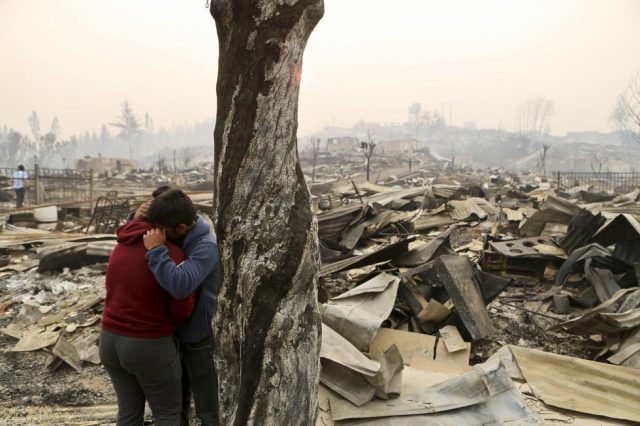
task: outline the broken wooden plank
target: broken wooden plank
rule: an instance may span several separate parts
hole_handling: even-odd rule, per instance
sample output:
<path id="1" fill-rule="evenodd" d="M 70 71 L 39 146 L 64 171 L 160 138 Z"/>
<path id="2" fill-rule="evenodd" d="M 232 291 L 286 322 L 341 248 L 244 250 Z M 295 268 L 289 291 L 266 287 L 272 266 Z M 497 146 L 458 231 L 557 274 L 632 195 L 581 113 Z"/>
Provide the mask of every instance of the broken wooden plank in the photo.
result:
<path id="1" fill-rule="evenodd" d="M 372 342 L 369 348 L 369 353 L 373 354 L 378 353 L 383 353 L 393 345 L 396 345 L 401 354 L 405 365 L 409 365 L 414 354 L 418 354 L 429 357 L 433 359 L 436 340 L 434 336 L 405 331 L 381 328 Z"/>
<path id="2" fill-rule="evenodd" d="M 441 338 L 436 346 L 435 361 L 443 363 L 447 363 L 461 365 L 468 365 L 470 356 L 471 348 L 471 343 L 467 342 L 464 342 L 465 348 L 461 350 L 454 352 L 449 352 L 446 347 L 445 342 Z"/>
<path id="3" fill-rule="evenodd" d="M 77 350 L 81 360 L 84 361 L 99 365 L 100 364 L 99 351 L 98 345 L 96 343 L 99 338 L 99 332 L 95 332 L 87 335 L 83 337 L 76 339 L 73 343 Z"/>
<path id="4" fill-rule="evenodd" d="M 60 334 L 59 332 L 45 331 L 37 331 L 25 333 L 22 337 L 10 351 L 14 352 L 35 351 L 55 344 L 58 339 Z"/>
<path id="5" fill-rule="evenodd" d="M 18 302 L 15 300 L 8 300 L 10 301 L 0 302 L 0 319 L 8 318 L 12 315 L 6 313 L 7 310 L 12 306 Z"/>
<path id="6" fill-rule="evenodd" d="M 19 340 L 23 337 L 23 331 L 19 326 L 14 323 L 10 323 L 12 324 L 9 324 L 5 327 L 0 329 L 0 332 L 8 336 L 15 338 Z"/>
<path id="7" fill-rule="evenodd" d="M 324 386 L 321 383 L 319 386 L 319 399 L 318 397 L 319 405 L 319 409 L 318 416 L 316 421 L 315 426 L 334 426 L 333 418 L 332 418 L 329 400 L 329 395 L 330 391 Z"/>
<path id="8" fill-rule="evenodd" d="M 414 315 L 418 316 L 423 309 L 426 308 L 429 302 L 419 293 L 414 283 L 410 278 L 406 277 L 401 280 L 398 290 L 398 297 L 406 301 Z"/>
<path id="9" fill-rule="evenodd" d="M 95 294 L 93 295 L 89 295 L 82 299 L 78 301 L 77 305 L 73 307 L 74 311 L 81 312 L 92 307 L 97 304 L 104 300 L 104 295 L 100 294 Z"/>
<path id="10" fill-rule="evenodd" d="M 428 303 L 417 316 L 421 323 L 430 322 L 434 322 L 436 323 L 442 321 L 448 317 L 452 313 L 449 309 L 435 299 L 431 299 Z"/>
<path id="11" fill-rule="evenodd" d="M 455 326 L 451 325 L 447 325 L 439 330 L 440 337 L 444 341 L 447 351 L 451 353 L 466 349 L 468 345 L 466 345 L 460 334 Z"/>
<path id="12" fill-rule="evenodd" d="M 52 351 L 54 355 L 58 357 L 64 361 L 77 371 L 79 372 L 82 370 L 80 356 L 75 346 L 70 342 L 64 336 L 60 336 L 57 342 Z"/>
<path id="13" fill-rule="evenodd" d="M 569 299 L 568 295 L 564 294 L 554 294 L 553 297 L 553 303 L 555 308 L 555 312 L 559 314 L 565 314 L 569 312 L 571 308 Z"/>
<path id="14" fill-rule="evenodd" d="M 410 394 L 420 389 L 438 384 L 453 377 L 458 376 L 472 370 L 473 367 L 459 363 L 442 362 L 419 355 L 415 355 L 412 359 L 411 365 L 405 368 L 402 393 L 405 394 Z"/>
<path id="15" fill-rule="evenodd" d="M 65 313 L 56 313 L 58 314 L 54 314 L 42 317 L 38 322 L 38 324 L 45 327 L 49 325 L 63 321 L 66 315 Z"/>
<path id="16" fill-rule="evenodd" d="M 491 324 L 482 295 L 474 278 L 474 272 L 468 257 L 445 255 L 433 260 L 433 267 L 427 275 L 431 283 L 440 283 L 444 287 L 454 303 L 456 312 L 458 313 L 472 340 L 477 340 L 488 336 L 492 330 Z"/>

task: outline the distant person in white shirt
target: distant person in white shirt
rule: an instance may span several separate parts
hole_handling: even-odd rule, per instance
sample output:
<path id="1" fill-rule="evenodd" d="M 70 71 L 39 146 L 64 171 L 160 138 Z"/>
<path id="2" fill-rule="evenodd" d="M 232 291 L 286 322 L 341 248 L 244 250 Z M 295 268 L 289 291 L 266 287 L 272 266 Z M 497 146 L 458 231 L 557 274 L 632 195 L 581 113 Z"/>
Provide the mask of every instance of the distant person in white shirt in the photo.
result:
<path id="1" fill-rule="evenodd" d="M 25 170 L 23 165 L 19 165 L 18 170 L 13 172 L 12 176 L 13 182 L 13 187 L 15 191 L 16 195 L 16 204 L 17 208 L 23 207 L 25 189 L 28 176 L 27 172 Z"/>

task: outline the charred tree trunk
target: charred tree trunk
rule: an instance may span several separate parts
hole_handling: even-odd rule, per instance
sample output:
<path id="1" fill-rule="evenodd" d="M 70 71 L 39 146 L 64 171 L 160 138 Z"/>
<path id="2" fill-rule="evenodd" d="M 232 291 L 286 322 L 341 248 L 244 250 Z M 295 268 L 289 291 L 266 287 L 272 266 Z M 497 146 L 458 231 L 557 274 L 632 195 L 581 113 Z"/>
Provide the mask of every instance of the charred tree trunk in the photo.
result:
<path id="1" fill-rule="evenodd" d="M 220 49 L 217 88 L 217 112 L 215 132 L 216 231 L 218 236 L 221 261 L 218 308 L 213 322 L 216 340 L 215 358 L 219 377 L 221 422 L 226 425 L 312 425 L 317 414 L 320 321 L 318 312 L 316 282 L 319 265 L 316 221 L 311 209 L 311 200 L 299 163 L 297 151 L 297 111 L 303 52 L 309 36 L 324 12 L 323 0 L 213 0 L 210 10 L 216 22 Z"/>

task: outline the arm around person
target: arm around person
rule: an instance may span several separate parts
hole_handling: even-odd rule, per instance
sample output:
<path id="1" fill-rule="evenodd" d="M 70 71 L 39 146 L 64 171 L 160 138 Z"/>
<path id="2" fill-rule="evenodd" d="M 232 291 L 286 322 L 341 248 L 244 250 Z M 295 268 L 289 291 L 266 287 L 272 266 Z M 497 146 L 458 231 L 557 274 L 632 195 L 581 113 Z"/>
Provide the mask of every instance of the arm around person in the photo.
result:
<path id="1" fill-rule="evenodd" d="M 203 240 L 197 244 L 190 252 L 186 260 L 177 265 L 171 260 L 167 247 L 164 243 L 166 238 L 161 230 L 151 230 L 144 239 L 147 250 L 146 257 L 149 266 L 160 285 L 176 299 L 183 299 L 196 290 L 210 273 L 217 267 L 219 260 L 217 246 L 214 242 Z M 164 240 L 161 244 L 157 244 L 164 236 Z M 162 237 L 157 234 L 162 233 Z"/>
<path id="2" fill-rule="evenodd" d="M 186 297 L 182 299 L 171 298 L 170 309 L 171 317 L 179 324 L 187 320 L 191 315 L 193 311 L 195 304 L 195 297 L 193 292 Z"/>
<path id="3" fill-rule="evenodd" d="M 185 298 L 177 299 L 171 295 L 170 302 L 170 314 L 172 319 L 178 324 L 182 323 L 188 319 L 192 313 L 195 305 L 195 297 L 194 293 L 190 293 Z M 179 264 L 186 260 L 186 257 L 181 249 L 170 243 L 167 246 L 168 255 L 175 264 Z"/>

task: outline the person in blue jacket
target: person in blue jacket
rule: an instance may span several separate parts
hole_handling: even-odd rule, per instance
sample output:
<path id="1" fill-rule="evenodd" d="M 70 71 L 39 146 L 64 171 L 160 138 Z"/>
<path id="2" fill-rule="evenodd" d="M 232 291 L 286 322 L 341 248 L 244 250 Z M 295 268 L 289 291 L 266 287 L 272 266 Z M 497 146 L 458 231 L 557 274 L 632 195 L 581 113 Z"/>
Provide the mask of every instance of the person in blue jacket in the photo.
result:
<path id="1" fill-rule="evenodd" d="M 161 286 L 176 299 L 183 299 L 191 293 L 195 294 L 195 304 L 192 315 L 175 330 L 180 344 L 181 354 L 187 369 L 195 404 L 197 415 L 204 425 L 219 425 L 217 377 L 213 360 L 213 332 L 211 323 L 214 315 L 217 301 L 217 283 L 219 256 L 216 237 L 212 232 L 210 224 L 201 216 L 196 214 L 196 210 L 190 198 L 180 189 L 169 189 L 155 197 L 146 211 L 147 220 L 155 227 L 143 237 L 144 244 L 147 250 L 146 257 L 149 267 Z M 185 261 L 177 265 L 171 260 L 166 244 L 167 239 L 182 248 L 187 257 Z"/>

